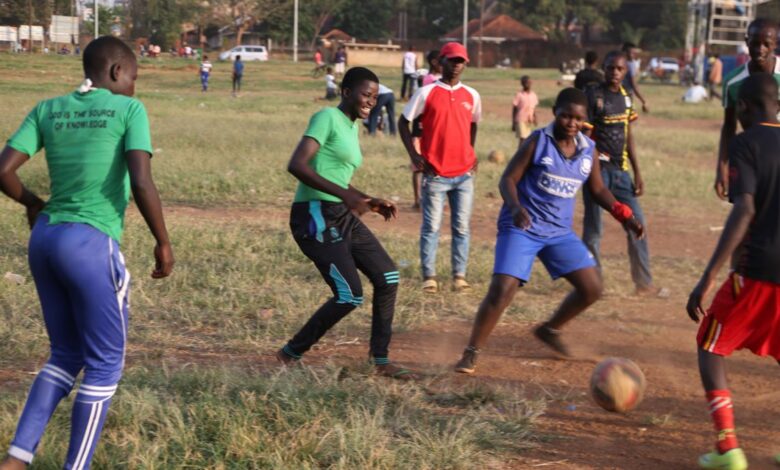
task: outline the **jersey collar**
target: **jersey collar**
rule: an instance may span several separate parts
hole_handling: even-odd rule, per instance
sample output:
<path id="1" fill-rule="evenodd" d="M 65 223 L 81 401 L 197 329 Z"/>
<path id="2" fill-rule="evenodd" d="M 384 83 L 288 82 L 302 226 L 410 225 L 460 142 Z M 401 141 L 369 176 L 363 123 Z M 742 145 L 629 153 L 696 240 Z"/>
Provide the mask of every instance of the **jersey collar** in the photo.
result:
<path id="1" fill-rule="evenodd" d="M 576 140 L 577 154 L 578 154 L 587 149 L 590 145 L 587 138 L 582 134 L 583 133 L 579 131 L 575 139 Z M 554 131 L 553 133 L 554 125 L 554 121 L 546 126 L 542 131 L 551 138 L 554 139 Z"/>
<path id="2" fill-rule="evenodd" d="M 438 79 L 435 83 L 436 83 L 436 85 L 441 87 L 450 91 L 454 91 L 458 89 L 463 87 L 462 81 L 459 81 L 456 85 L 452 86 L 449 85 L 445 83 L 440 79 Z"/>

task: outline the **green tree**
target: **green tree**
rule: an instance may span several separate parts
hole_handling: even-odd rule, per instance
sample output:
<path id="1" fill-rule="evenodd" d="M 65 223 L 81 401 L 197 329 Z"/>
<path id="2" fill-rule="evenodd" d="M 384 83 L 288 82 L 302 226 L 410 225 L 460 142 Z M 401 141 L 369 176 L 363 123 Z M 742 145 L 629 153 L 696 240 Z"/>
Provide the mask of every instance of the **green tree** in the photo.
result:
<path id="1" fill-rule="evenodd" d="M 585 27 L 600 26 L 610 30 L 610 14 L 621 6 L 621 0 L 507 0 L 501 9 L 538 30 L 547 33 L 550 39 L 566 42 L 571 42 L 571 37 L 568 33 L 573 26 L 578 25 Z"/>
<path id="2" fill-rule="evenodd" d="M 687 0 L 668 0 L 654 4 L 632 0 L 624 0 L 623 4 L 609 15 L 611 24 L 619 26 L 611 29 L 612 39 L 616 42 L 624 42 L 629 41 L 649 50 L 674 49 L 682 47 L 684 43 L 686 23 Z"/>
<path id="3" fill-rule="evenodd" d="M 389 36 L 388 23 L 395 14 L 395 0 L 374 0 L 370 1 L 360 0 L 343 0 L 334 14 L 334 26 L 353 36 L 363 39 L 384 39 Z"/>
<path id="4" fill-rule="evenodd" d="M 99 35 L 102 36 L 111 34 L 111 27 L 117 22 L 124 27 L 126 14 L 125 10 L 121 7 L 110 8 L 103 5 L 99 5 L 99 12 L 98 16 L 99 26 Z M 81 30 L 88 34 L 94 34 L 94 14 L 92 17 L 84 21 Z M 126 35 L 128 31 L 123 31 L 121 35 Z"/>

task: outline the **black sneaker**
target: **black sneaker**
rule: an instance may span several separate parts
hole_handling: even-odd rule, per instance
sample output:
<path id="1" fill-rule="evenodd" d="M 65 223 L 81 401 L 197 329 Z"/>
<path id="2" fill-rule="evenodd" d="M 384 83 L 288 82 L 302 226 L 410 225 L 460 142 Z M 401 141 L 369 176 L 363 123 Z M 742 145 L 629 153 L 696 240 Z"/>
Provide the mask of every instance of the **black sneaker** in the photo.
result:
<path id="1" fill-rule="evenodd" d="M 455 366 L 455 371 L 459 373 L 469 374 L 473 374 L 476 367 L 476 363 L 479 352 L 479 350 L 473 347 L 469 346 L 464 351 L 462 357 Z"/>
<path id="2" fill-rule="evenodd" d="M 549 327 L 545 324 L 542 324 L 533 331 L 534 336 L 539 340 L 559 354 L 566 357 L 572 357 L 567 346 L 560 340 L 561 331 Z"/>

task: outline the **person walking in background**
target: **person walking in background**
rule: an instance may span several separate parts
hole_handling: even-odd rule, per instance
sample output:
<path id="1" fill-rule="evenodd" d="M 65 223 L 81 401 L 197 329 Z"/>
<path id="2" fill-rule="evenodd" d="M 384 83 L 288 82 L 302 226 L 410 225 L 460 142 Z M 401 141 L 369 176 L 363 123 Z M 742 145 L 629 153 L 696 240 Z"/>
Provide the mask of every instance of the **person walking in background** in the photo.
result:
<path id="1" fill-rule="evenodd" d="M 574 81 L 574 87 L 582 91 L 586 91 L 587 88 L 600 85 L 604 80 L 604 75 L 603 71 L 599 69 L 598 62 L 598 54 L 594 51 L 587 51 L 585 55 L 585 68 L 578 72 Z"/>
<path id="2" fill-rule="evenodd" d="M 709 99 L 717 98 L 720 100 L 722 97 L 718 90 L 720 88 L 722 81 L 723 63 L 719 57 L 719 54 L 712 54 L 710 61 L 710 69 L 708 77 L 709 93 Z"/>
<path id="3" fill-rule="evenodd" d="M 344 46 L 342 45 L 338 47 L 337 51 L 334 56 L 335 77 L 339 77 L 344 75 L 347 62 L 347 54 Z"/>
<path id="4" fill-rule="evenodd" d="M 241 90 L 241 83 L 244 71 L 244 64 L 241 60 L 241 56 L 237 55 L 234 62 L 233 66 L 232 81 L 232 94 L 235 98 Z"/>
<path id="5" fill-rule="evenodd" d="M 630 42 L 625 42 L 622 49 L 627 59 L 627 70 L 622 85 L 626 92 L 630 95 L 634 95 L 642 104 L 642 111 L 646 113 L 650 112 L 645 99 L 638 88 L 638 84 L 641 68 L 641 61 L 639 58 L 639 48 L 634 44 Z"/>
<path id="6" fill-rule="evenodd" d="M 422 290 L 427 293 L 435 293 L 440 289 L 436 277 L 436 255 L 445 200 L 449 200 L 451 212 L 452 247 L 451 266 L 453 290 L 464 291 L 471 288 L 466 279 L 470 237 L 470 222 L 474 192 L 474 176 L 478 162 L 474 149 L 478 123 L 481 117 L 481 98 L 477 91 L 461 83 L 460 78 L 468 63 L 467 49 L 457 42 L 449 42 L 441 49 L 440 60 L 442 67 L 442 79 L 418 90 L 407 104 L 399 121 L 400 136 L 413 164 L 424 173 L 422 185 L 421 203 L 423 212 L 420 240 L 420 251 L 423 279 Z M 422 117 L 421 153 L 413 145 L 410 122 Z"/>
<path id="7" fill-rule="evenodd" d="M 414 80 L 417 69 L 417 56 L 412 45 L 411 44 L 403 55 L 402 68 L 403 78 L 400 99 L 411 98 L 414 92 Z"/>
<path id="8" fill-rule="evenodd" d="M 208 91 L 208 85 L 211 69 L 212 71 L 212 65 L 208 58 L 208 56 L 204 55 L 203 60 L 200 66 L 200 76 L 202 87 L 202 92 Z"/>
<path id="9" fill-rule="evenodd" d="M 521 143 L 528 138 L 537 125 L 536 107 L 539 103 L 538 96 L 531 89 L 532 83 L 530 77 L 526 75 L 521 78 L 521 85 L 522 89 L 517 93 L 513 101 L 512 116 L 512 128 Z"/>
<path id="10" fill-rule="evenodd" d="M 389 131 L 390 135 L 394 136 L 397 129 L 395 119 L 395 98 L 393 90 L 385 86 L 380 83 L 378 93 L 376 104 L 369 116 L 369 135 L 375 135 L 380 117 L 382 116 L 383 109 L 387 111 L 387 120 L 383 122 Z"/>

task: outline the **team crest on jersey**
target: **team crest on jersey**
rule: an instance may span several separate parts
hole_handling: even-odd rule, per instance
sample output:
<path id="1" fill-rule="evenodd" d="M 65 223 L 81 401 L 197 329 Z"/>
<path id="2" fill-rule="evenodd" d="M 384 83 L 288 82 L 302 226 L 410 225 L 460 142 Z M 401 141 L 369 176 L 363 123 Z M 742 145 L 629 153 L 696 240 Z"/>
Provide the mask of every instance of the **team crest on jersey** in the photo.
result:
<path id="1" fill-rule="evenodd" d="M 544 156 L 541 160 L 541 164 L 547 166 L 552 166 L 554 163 L 553 158 L 549 156 Z"/>
<path id="2" fill-rule="evenodd" d="M 538 187 L 544 191 L 552 195 L 563 198 L 574 198 L 582 183 L 579 180 L 563 177 L 546 172 L 542 172 L 538 181 Z"/>
<path id="3" fill-rule="evenodd" d="M 580 172 L 583 176 L 588 177 L 591 172 L 592 168 L 592 160 L 587 158 L 583 158 L 581 162 L 580 168 Z"/>
<path id="4" fill-rule="evenodd" d="M 461 103 L 462 105 L 467 111 L 471 112 L 473 108 L 472 104 L 468 102 L 465 101 Z"/>

